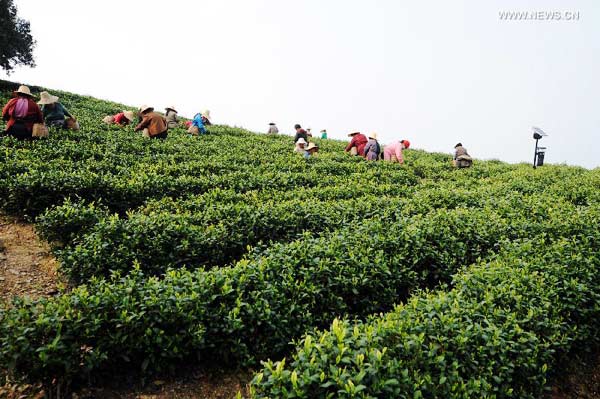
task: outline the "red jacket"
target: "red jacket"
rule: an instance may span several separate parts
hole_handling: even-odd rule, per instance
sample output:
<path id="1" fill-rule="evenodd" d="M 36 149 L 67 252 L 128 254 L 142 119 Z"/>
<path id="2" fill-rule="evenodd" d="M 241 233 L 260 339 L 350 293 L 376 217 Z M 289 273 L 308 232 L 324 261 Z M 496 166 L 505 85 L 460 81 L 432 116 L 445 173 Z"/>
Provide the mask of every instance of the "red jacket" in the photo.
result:
<path id="1" fill-rule="evenodd" d="M 368 141 L 367 137 L 361 133 L 360 133 L 353 136 L 352 139 L 345 149 L 346 152 L 351 150 L 354 147 L 358 148 L 357 149 L 358 155 L 363 156 L 364 156 L 364 149 Z"/>
<path id="2" fill-rule="evenodd" d="M 124 116 L 126 115 L 122 112 L 118 113 L 119 114 L 114 115 L 114 123 L 121 125 L 127 125 L 131 122 Z"/>
<path id="3" fill-rule="evenodd" d="M 40 108 L 33 99 L 27 97 L 28 103 L 28 111 L 25 118 L 21 119 L 25 122 L 25 124 L 28 130 L 33 130 L 33 123 L 43 123 L 43 115 Z M 20 97 L 15 97 L 8 102 L 4 107 L 2 111 L 2 118 L 4 121 L 8 121 L 6 125 L 6 130 L 10 129 L 14 124 L 16 120 L 13 115 L 14 108 L 17 102 Z"/>

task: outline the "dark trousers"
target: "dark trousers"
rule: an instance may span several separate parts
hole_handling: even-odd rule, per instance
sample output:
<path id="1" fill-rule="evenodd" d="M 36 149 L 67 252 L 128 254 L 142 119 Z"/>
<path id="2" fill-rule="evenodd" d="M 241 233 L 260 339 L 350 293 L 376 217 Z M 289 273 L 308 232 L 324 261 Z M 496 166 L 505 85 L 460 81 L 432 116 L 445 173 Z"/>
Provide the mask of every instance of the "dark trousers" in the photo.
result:
<path id="1" fill-rule="evenodd" d="M 166 139 L 168 134 L 168 131 L 165 131 L 161 133 L 150 137 L 153 139 Z"/>
<path id="2" fill-rule="evenodd" d="M 11 127 L 10 129 L 6 130 L 6 134 L 20 140 L 31 139 L 32 137 L 32 130 L 29 130 L 25 124 L 21 122 L 15 122 Z"/>
<path id="3" fill-rule="evenodd" d="M 56 120 L 50 120 L 46 121 L 47 125 L 61 128 L 65 128 L 65 119 L 58 119 Z"/>

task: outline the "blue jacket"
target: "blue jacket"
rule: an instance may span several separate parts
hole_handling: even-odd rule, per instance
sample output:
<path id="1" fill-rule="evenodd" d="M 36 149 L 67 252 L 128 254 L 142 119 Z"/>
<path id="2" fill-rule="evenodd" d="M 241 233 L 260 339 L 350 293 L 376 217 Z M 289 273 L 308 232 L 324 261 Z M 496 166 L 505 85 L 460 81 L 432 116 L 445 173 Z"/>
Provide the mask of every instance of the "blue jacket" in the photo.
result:
<path id="1" fill-rule="evenodd" d="M 200 113 L 199 113 L 195 115 L 192 121 L 192 126 L 197 126 L 201 133 L 206 133 L 206 128 L 205 130 L 204 124 L 202 120 L 202 117 Z"/>

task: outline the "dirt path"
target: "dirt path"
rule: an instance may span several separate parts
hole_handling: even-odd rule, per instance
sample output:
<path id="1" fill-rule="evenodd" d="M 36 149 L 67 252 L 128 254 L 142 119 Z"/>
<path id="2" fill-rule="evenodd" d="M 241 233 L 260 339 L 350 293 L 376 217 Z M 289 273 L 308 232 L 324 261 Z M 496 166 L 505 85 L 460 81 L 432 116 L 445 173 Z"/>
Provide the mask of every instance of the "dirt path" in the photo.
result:
<path id="1" fill-rule="evenodd" d="M 14 297 L 25 295 L 36 298 L 57 294 L 57 287 L 60 283 L 57 271 L 57 261 L 51 254 L 48 245 L 39 240 L 34 230 L 33 225 L 20 222 L 13 218 L 1 215 L 0 220 L 0 302 Z"/>
<path id="2" fill-rule="evenodd" d="M 554 378 L 550 381 L 551 391 L 542 399 L 596 399 L 600 398 L 600 348 L 596 347 L 591 347 L 588 352 L 582 352 L 572 355 L 572 358 L 559 363 L 559 370 Z"/>
<path id="3" fill-rule="evenodd" d="M 240 390 L 244 396 L 248 394 L 247 385 L 252 377 L 251 371 L 219 372 L 210 373 L 199 371 L 188 371 L 186 375 L 179 378 L 164 380 L 154 380 L 144 387 L 112 388 L 93 388 L 83 389 L 73 394 L 73 399 L 94 399 L 98 398 L 111 399 L 215 399 L 233 399 Z"/>

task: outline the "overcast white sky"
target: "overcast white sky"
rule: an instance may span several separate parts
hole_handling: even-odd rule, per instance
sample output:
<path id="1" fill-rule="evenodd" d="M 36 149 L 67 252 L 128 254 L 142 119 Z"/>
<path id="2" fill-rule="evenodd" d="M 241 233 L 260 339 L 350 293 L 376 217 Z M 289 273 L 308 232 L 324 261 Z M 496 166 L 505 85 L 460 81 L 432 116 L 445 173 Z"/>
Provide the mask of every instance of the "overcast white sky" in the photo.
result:
<path id="1" fill-rule="evenodd" d="M 182 115 L 190 116 L 202 109 L 210 108 L 214 121 L 265 132 L 270 121 L 277 122 L 281 132 L 292 134 L 295 122 L 316 132 L 326 127 L 331 137 L 344 139 L 349 131 L 378 132 L 381 143 L 407 137 L 415 148 L 449 153 L 460 140 L 474 157 L 499 159 L 510 162 L 529 161 L 534 157 L 530 126 L 539 126 L 550 135 L 541 142 L 548 147 L 547 162 L 600 167 L 600 76 L 600 1 L 501 1 L 299 0 L 114 1 L 55 0 L 51 2 L 15 0 L 20 16 L 30 21 L 37 46 L 35 53 L 37 68 L 19 68 L 9 77 L 0 72 L 2 78 L 95 96 L 133 105 L 147 103 L 158 108 L 174 104 Z M 506 21 L 500 19 L 500 11 L 578 12 L 577 21 L 549 20 Z"/>

